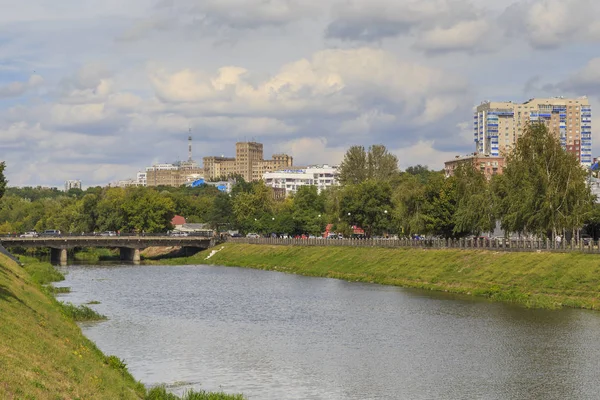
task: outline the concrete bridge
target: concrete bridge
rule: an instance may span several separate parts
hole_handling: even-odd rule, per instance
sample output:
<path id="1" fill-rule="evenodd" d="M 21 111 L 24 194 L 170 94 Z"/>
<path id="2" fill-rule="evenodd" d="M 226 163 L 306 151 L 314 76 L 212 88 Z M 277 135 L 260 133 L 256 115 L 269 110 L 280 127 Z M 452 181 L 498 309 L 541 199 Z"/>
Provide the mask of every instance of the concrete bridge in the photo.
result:
<path id="1" fill-rule="evenodd" d="M 66 236 L 62 237 L 36 237 L 32 238 L 16 237 L 0 237 L 0 243 L 6 248 L 16 247 L 33 248 L 47 247 L 51 249 L 51 260 L 65 266 L 67 262 L 67 250 L 79 247 L 90 247 L 119 248 L 121 259 L 138 263 L 140 262 L 140 250 L 149 247 L 157 247 L 180 246 L 186 249 L 206 249 L 214 245 L 214 239 L 209 237 L 199 236 L 176 237 L 168 236 L 111 236 L 107 237 L 101 236 Z"/>

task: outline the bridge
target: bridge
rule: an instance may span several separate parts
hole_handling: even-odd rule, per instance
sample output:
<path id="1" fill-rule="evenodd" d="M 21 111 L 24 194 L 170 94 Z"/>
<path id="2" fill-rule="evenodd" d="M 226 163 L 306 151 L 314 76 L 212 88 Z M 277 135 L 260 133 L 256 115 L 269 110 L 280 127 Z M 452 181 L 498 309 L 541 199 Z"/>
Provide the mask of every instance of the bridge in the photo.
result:
<path id="1" fill-rule="evenodd" d="M 186 252 L 190 249 L 205 249 L 214 246 L 214 238 L 203 236 L 174 237 L 170 236 L 77 236 L 43 237 L 0 237 L 0 244 L 7 248 L 15 247 L 32 248 L 46 247 L 51 249 L 51 260 L 65 266 L 67 262 L 67 250 L 79 247 L 90 247 L 119 248 L 121 260 L 131 261 L 135 263 L 140 263 L 140 250 L 149 247 L 156 247 L 179 246 L 184 248 Z"/>

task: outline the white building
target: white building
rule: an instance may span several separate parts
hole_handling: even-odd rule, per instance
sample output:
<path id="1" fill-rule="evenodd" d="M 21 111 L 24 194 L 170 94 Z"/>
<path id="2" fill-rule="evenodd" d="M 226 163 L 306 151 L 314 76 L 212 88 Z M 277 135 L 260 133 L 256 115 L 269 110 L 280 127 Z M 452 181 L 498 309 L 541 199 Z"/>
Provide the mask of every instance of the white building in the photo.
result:
<path id="1" fill-rule="evenodd" d="M 71 189 L 81 189 L 81 181 L 79 180 L 66 180 L 64 186 L 64 191 L 67 192 Z"/>
<path id="2" fill-rule="evenodd" d="M 147 186 L 147 173 L 145 172 L 138 172 L 136 178 L 138 187 L 139 186 Z"/>
<path id="3" fill-rule="evenodd" d="M 339 171 L 338 166 L 320 165 L 316 165 L 301 169 L 292 170 L 294 169 L 267 172 L 263 175 L 263 179 L 266 185 L 275 188 L 282 188 L 286 190 L 286 196 L 296 193 L 301 186 L 311 185 L 316 186 L 319 193 L 323 190 L 329 187 L 339 185 L 338 178 Z"/>

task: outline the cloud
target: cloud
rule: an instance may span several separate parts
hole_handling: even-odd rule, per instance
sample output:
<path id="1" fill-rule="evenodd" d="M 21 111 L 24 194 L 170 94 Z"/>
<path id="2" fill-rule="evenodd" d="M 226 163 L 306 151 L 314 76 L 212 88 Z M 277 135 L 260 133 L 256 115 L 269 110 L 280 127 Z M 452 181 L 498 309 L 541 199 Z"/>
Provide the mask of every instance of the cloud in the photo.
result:
<path id="1" fill-rule="evenodd" d="M 560 46 L 583 40 L 596 42 L 600 40 L 600 21 L 595 17 L 600 10 L 600 4 L 594 0 L 572 0 L 568 1 L 554 0 L 523 0 L 508 7 L 500 19 L 508 35 L 517 39 L 523 36 L 533 48 L 542 49 L 554 49 Z"/>
<path id="2" fill-rule="evenodd" d="M 600 96 L 600 57 L 592 59 L 582 68 L 574 73 L 565 80 L 555 85 L 555 88 L 573 93 L 586 94 L 592 94 Z"/>
<path id="3" fill-rule="evenodd" d="M 23 95 L 28 91 L 35 88 L 39 87 L 43 84 L 44 80 L 41 75 L 36 74 L 32 74 L 27 81 L 16 81 L 9 83 L 5 85 L 0 85 L 0 99 L 5 98 L 17 97 Z"/>
<path id="4" fill-rule="evenodd" d="M 282 27 L 299 20 L 312 16 L 318 15 L 320 2 L 313 0 L 182 0 L 178 1 L 163 1 L 154 8 L 152 15 L 136 21 L 133 25 L 116 38 L 121 41 L 133 41 L 142 39 L 154 33 L 177 30 L 190 32 L 197 29 L 204 35 L 216 36 L 230 34 L 235 31 L 252 31 L 270 27 Z"/>
<path id="5" fill-rule="evenodd" d="M 443 52 L 464 51 L 469 52 L 483 50 L 490 50 L 490 48 L 485 46 L 486 41 L 488 44 L 492 31 L 489 20 L 481 19 L 480 20 L 462 21 L 448 28 L 437 27 L 431 30 L 423 32 L 416 40 L 415 47 L 429 53 Z"/>
<path id="6" fill-rule="evenodd" d="M 223 67 L 215 74 L 187 69 L 170 73 L 163 70 L 157 70 L 150 73 L 150 79 L 158 97 L 165 103 L 195 103 L 194 107 L 198 113 L 233 115 L 247 115 L 259 113 L 273 117 L 298 117 L 304 115 L 359 115 L 366 109 L 405 117 L 405 122 L 414 122 L 418 119 L 423 122 L 439 119 L 451 110 L 440 105 L 445 101 L 454 102 L 467 91 L 468 85 L 464 79 L 437 69 L 399 60 L 389 52 L 370 48 L 325 50 L 316 53 L 309 59 L 302 59 L 285 65 L 274 75 L 257 83 L 252 81 L 249 70 L 238 67 Z"/>
<path id="7" fill-rule="evenodd" d="M 404 36 L 414 36 L 416 40 L 415 47 L 426 52 L 470 51 L 477 49 L 482 39 L 481 35 L 489 32 L 489 22 L 482 17 L 478 7 L 471 2 L 460 0 L 374 0 L 367 2 L 356 0 L 352 0 L 348 2 L 340 2 L 333 7 L 333 18 L 326 28 L 325 37 L 332 39 L 339 39 L 343 41 L 376 42 L 389 38 Z"/>

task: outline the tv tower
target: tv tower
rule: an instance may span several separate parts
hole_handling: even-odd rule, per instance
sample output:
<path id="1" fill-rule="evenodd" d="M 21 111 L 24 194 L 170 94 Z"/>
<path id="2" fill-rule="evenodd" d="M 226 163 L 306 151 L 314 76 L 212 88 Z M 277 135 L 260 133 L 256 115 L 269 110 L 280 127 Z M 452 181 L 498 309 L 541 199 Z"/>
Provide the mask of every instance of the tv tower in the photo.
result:
<path id="1" fill-rule="evenodd" d="M 191 131 L 191 127 L 189 128 L 188 145 L 188 162 L 192 162 L 192 140 Z"/>

